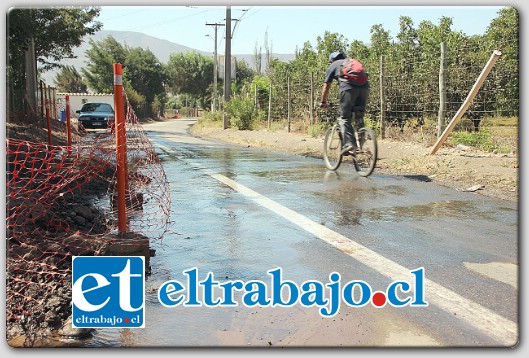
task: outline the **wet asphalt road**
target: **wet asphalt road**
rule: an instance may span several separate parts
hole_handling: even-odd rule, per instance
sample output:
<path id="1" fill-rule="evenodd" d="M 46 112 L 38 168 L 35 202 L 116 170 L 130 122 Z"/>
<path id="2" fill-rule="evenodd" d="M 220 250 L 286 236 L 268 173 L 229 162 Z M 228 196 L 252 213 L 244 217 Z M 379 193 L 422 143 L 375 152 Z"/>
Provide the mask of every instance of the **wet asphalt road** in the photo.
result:
<path id="1" fill-rule="evenodd" d="M 151 259 L 152 274 L 147 278 L 146 328 L 134 330 L 99 330 L 88 346 L 192 347 L 199 346 L 360 346 L 375 347 L 384 346 L 473 347 L 514 345 L 518 336 L 518 203 L 488 198 L 475 193 L 460 192 L 431 183 L 399 177 L 385 176 L 376 172 L 369 178 L 359 177 L 351 167 L 343 166 L 336 172 L 327 171 L 322 160 L 209 142 L 189 136 L 186 132 L 192 120 L 180 120 L 143 126 L 162 160 L 171 188 L 173 232 L 167 234 L 162 241 L 153 243 L 157 255 Z M 164 281 L 175 279 L 184 280 L 183 270 L 197 267 L 201 278 L 211 271 L 217 280 L 271 281 L 267 271 L 281 266 L 284 278 L 300 284 L 307 280 L 318 280 L 327 284 L 331 272 L 339 272 L 343 283 L 361 279 L 375 290 L 384 290 L 394 280 L 412 281 L 411 269 L 424 268 L 424 296 L 429 306 L 399 308 L 388 305 L 378 308 L 370 304 L 363 307 L 350 307 L 342 303 L 337 316 L 323 319 L 316 307 L 207 307 L 163 307 L 158 301 L 157 290 Z"/>

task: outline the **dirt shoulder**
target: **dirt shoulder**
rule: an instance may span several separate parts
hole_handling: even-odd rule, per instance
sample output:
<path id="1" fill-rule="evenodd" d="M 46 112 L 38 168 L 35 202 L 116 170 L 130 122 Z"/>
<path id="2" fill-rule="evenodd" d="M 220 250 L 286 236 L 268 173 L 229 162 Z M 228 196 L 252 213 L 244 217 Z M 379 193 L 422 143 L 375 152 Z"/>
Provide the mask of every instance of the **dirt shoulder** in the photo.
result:
<path id="1" fill-rule="evenodd" d="M 401 176 L 405 176 L 423 181 L 429 181 L 462 191 L 471 191 L 477 194 L 513 201 L 518 201 L 518 186 L 519 160 L 517 154 L 497 154 L 480 151 L 470 147 L 460 146 L 453 148 L 442 146 L 435 155 L 429 155 L 431 148 L 419 143 L 412 143 L 386 139 L 378 139 L 379 157 L 375 173 Z M 318 158 L 322 158 L 323 137 L 315 138 L 305 134 L 265 130 L 243 131 L 231 128 L 225 129 L 196 125 L 191 128 L 190 132 L 194 136 L 214 141 L 248 147 L 254 147 Z"/>

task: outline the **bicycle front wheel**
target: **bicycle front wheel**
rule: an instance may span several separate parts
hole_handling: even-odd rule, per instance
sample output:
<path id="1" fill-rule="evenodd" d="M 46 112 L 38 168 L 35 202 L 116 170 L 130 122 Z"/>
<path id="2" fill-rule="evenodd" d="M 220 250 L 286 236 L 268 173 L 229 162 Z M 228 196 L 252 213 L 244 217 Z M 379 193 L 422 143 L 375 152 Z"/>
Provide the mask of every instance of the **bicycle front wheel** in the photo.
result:
<path id="1" fill-rule="evenodd" d="M 326 167 L 331 170 L 336 170 L 340 166 L 342 159 L 341 150 L 342 142 L 338 124 L 335 124 L 327 130 L 324 140 L 323 157 Z"/>
<path id="2" fill-rule="evenodd" d="M 372 174 L 376 165 L 378 152 L 378 148 L 375 133 L 370 127 L 364 127 L 358 130 L 358 136 L 360 144 L 360 150 L 357 151 L 354 157 L 354 162 L 355 168 L 360 176 L 368 176 Z"/>

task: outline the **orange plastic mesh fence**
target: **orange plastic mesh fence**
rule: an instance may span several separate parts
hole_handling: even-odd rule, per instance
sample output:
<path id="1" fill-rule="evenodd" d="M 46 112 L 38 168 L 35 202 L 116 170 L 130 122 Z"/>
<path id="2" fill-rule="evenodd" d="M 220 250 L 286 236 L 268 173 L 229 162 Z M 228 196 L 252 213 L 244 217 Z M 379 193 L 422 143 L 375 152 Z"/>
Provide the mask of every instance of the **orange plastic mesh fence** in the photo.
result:
<path id="1" fill-rule="evenodd" d="M 167 179 L 159 159 L 127 99 L 126 136 L 128 171 L 128 189 L 126 193 L 126 212 L 128 231 L 121 234 L 118 230 L 116 197 L 116 138 L 112 127 L 105 131 L 89 132 L 75 139 L 72 147 L 54 146 L 6 138 L 6 276 L 7 280 L 6 301 L 7 336 L 11 338 L 22 335 L 29 337 L 50 333 L 62 326 L 71 313 L 71 256 L 100 255 L 115 255 L 120 253 L 111 251 L 116 245 L 143 248 L 152 240 L 161 239 L 169 228 L 170 193 Z"/>

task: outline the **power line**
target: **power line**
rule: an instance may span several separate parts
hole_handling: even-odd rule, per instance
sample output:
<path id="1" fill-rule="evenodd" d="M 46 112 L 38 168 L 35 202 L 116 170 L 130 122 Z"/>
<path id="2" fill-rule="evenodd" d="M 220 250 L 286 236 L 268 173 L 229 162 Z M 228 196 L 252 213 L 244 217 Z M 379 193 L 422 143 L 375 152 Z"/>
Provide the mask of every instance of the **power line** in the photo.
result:
<path id="1" fill-rule="evenodd" d="M 235 34 L 236 29 L 237 29 L 239 24 L 247 13 L 249 13 L 247 12 L 253 8 L 254 7 L 249 7 L 251 8 L 244 10 L 240 10 L 244 12 L 239 18 L 240 19 L 233 19 L 231 20 L 236 21 L 232 32 L 232 36 L 231 37 L 233 38 Z"/>
<path id="2" fill-rule="evenodd" d="M 252 13 L 246 18 L 248 18 L 254 15 L 263 9 L 264 8 L 260 8 L 258 9 Z M 252 6 L 249 10 L 252 8 L 253 8 Z"/>
<path id="3" fill-rule="evenodd" d="M 131 12 L 116 16 L 99 20 L 99 21 L 103 22 L 119 18 L 131 15 L 137 13 L 141 11 L 145 11 L 142 9 L 134 11 Z"/>
<path id="4" fill-rule="evenodd" d="M 185 19 L 196 16 L 203 13 L 210 11 L 210 9 L 208 9 L 197 13 L 180 17 L 171 19 L 169 20 L 158 23 L 156 23 L 148 25 L 141 26 L 131 29 L 130 31 L 134 30 L 138 30 L 143 28 L 152 27 L 156 27 L 161 26 L 165 24 L 174 22 L 175 21 Z"/>

